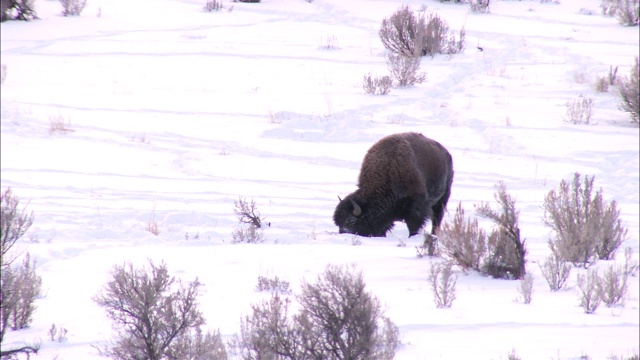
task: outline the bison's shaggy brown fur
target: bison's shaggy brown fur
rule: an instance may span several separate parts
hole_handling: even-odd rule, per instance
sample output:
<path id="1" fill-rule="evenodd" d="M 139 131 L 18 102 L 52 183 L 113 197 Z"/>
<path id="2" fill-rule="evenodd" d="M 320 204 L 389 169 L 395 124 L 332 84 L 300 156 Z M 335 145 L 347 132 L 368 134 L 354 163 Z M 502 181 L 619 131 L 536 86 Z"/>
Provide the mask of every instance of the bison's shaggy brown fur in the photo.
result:
<path id="1" fill-rule="evenodd" d="M 358 181 L 358 189 L 341 201 L 336 208 L 333 218 L 341 233 L 349 233 L 365 236 L 383 237 L 393 226 L 395 221 L 404 221 L 409 229 L 409 236 L 416 235 L 428 218 L 432 224 L 432 235 L 436 232 L 442 220 L 450 194 L 453 177 L 453 167 L 451 155 L 441 144 L 418 133 L 401 133 L 385 137 L 372 146 L 366 154 L 362 164 Z"/>

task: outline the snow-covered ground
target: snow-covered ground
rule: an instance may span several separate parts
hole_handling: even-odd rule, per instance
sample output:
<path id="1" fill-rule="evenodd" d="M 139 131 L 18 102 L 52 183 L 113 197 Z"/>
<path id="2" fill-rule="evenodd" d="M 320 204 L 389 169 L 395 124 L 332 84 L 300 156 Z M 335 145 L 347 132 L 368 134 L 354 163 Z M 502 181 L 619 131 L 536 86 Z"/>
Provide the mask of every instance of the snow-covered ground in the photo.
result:
<path id="1" fill-rule="evenodd" d="M 44 289 L 31 328 L 7 334 L 6 345 L 42 340 L 41 359 L 100 359 L 92 345 L 110 339 L 110 322 L 91 298 L 109 278 L 110 268 L 127 260 L 142 267 L 148 259 L 166 262 L 171 273 L 186 281 L 198 277 L 207 290 L 200 300 L 208 329 L 219 329 L 225 339 L 239 331 L 240 316 L 269 294 L 254 291 L 259 275 L 283 277 L 297 291 L 302 278 L 312 281 L 327 264 L 357 263 L 370 291 L 380 299 L 389 317 L 400 327 L 402 344 L 396 359 L 505 359 L 512 348 L 524 359 L 576 359 L 585 354 L 594 359 L 639 353 L 639 279 L 632 277 L 625 307 L 601 308 L 593 315 L 584 314 L 578 302 L 575 276 L 585 270 L 573 270 L 567 291 L 550 292 L 537 264 L 549 254 L 547 242 L 552 233 L 542 223 L 544 195 L 577 172 L 594 175 L 607 200 L 616 199 L 630 237 L 623 247 L 631 247 L 637 261 L 640 225 L 639 130 L 617 106 L 620 101 L 615 89 L 599 94 L 594 89 L 595 79 L 619 65 L 619 74 L 628 75 L 640 44 L 638 29 L 620 26 L 614 18 L 599 15 L 599 0 L 525 1 L 496 1 L 489 14 L 471 14 L 466 5 L 406 0 L 416 11 L 423 4 L 446 20 L 455 32 L 465 27 L 468 44 L 462 54 L 421 59 L 427 82 L 382 96 L 365 95 L 361 83 L 365 73 L 386 74 L 386 51 L 378 37 L 381 21 L 401 5 L 392 0 L 265 0 L 258 4 L 224 2 L 234 11 L 202 12 L 204 0 L 90 0 L 81 17 L 62 17 L 59 1 L 37 0 L 38 21 L 1 23 L 1 58 L 8 75 L 1 89 L 1 190 L 10 187 L 36 219 L 17 249 L 36 257 Z M 457 298 L 450 309 L 436 309 L 426 278 L 431 260 L 415 256 L 421 235 L 407 240 L 407 227 L 399 223 L 387 238 L 362 239 L 362 245 L 353 247 L 351 235 L 339 235 L 331 217 L 339 199 L 354 190 L 360 164 L 367 149 L 384 135 L 417 130 L 443 144 L 454 156 L 455 177 L 447 220 L 460 201 L 471 216 L 474 204 L 493 200 L 494 184 L 503 180 L 521 212 L 521 229 L 529 250 L 527 270 L 535 277 L 533 300 L 528 306 L 516 300 L 518 283 L 458 272 Z M 231 233 L 238 227 L 232 204 L 240 195 L 253 200 L 271 225 L 264 230 L 265 244 L 231 244 Z M 594 125 L 574 125 L 564 121 L 567 102 L 581 94 L 595 99 Z M 69 329 L 67 342 L 49 342 L 47 332 L 53 324 Z M 50 121 L 62 118 L 72 131 L 50 133 Z M 144 230 L 154 215 L 160 228 L 158 237 Z"/>

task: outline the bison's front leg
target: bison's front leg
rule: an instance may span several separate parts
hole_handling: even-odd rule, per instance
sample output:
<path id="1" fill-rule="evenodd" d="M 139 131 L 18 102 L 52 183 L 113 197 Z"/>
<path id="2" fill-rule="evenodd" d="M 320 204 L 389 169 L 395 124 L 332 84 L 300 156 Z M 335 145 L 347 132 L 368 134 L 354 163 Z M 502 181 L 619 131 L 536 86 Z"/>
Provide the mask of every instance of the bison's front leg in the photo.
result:
<path id="1" fill-rule="evenodd" d="M 406 215 L 404 219 L 409 231 L 409 237 L 417 235 L 420 230 L 424 225 L 427 218 L 431 218 L 431 207 L 427 203 L 423 197 L 414 197 L 411 201 L 408 207 Z"/>

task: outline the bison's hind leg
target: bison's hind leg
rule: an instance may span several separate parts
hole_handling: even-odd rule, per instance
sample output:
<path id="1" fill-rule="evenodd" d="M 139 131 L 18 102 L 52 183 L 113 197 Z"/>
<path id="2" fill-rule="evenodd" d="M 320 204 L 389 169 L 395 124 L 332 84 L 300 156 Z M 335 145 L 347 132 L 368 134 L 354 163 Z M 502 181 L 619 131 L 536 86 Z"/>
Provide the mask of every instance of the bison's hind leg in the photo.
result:
<path id="1" fill-rule="evenodd" d="M 409 232 L 409 237 L 413 236 L 418 234 L 419 230 L 424 226 L 427 219 L 432 217 L 432 209 L 426 201 L 424 196 L 416 196 L 411 199 L 405 215 L 404 220 L 408 228 Z"/>

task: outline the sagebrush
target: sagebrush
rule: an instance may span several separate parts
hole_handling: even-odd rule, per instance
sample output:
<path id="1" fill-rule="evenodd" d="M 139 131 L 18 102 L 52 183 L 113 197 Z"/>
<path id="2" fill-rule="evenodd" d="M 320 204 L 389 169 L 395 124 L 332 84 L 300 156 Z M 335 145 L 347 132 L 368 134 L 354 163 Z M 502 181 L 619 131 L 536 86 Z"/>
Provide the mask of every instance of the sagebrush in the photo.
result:
<path id="1" fill-rule="evenodd" d="M 203 336 L 199 328 L 206 322 L 199 308 L 198 298 L 201 292 L 202 284 L 197 279 L 186 284 L 169 275 L 166 264 L 155 265 L 150 259 L 147 267 L 134 267 L 132 263 L 114 266 L 111 275 L 111 279 L 93 299 L 98 305 L 104 308 L 115 332 L 111 342 L 103 346 L 95 346 L 102 355 L 115 359 L 148 359 L 152 360 L 169 359 L 192 359 L 189 355 L 201 344 L 222 343 L 215 338 L 215 334 Z M 216 346 L 205 346 L 206 359 L 226 359 L 226 351 Z"/>
<path id="2" fill-rule="evenodd" d="M 532 299 L 533 287 L 533 276 L 529 273 L 522 278 L 518 287 L 518 291 L 522 297 L 524 303 L 526 304 L 530 304 Z"/>
<path id="3" fill-rule="evenodd" d="M 31 323 L 35 307 L 35 299 L 41 295 L 42 279 L 35 271 L 35 261 L 31 259 L 29 253 L 26 254 L 21 264 L 13 264 L 19 256 L 12 250 L 17 242 L 26 232 L 33 223 L 33 213 L 29 213 L 24 209 L 19 209 L 19 200 L 10 187 L 0 194 L 0 327 L 0 355 L 2 359 L 15 357 L 22 353 L 27 356 L 37 353 L 40 347 L 39 345 L 26 345 L 18 347 L 9 347 L 3 344 L 5 334 L 8 328 L 15 330 L 25 328 Z"/>
<path id="4" fill-rule="evenodd" d="M 486 233 L 479 227 L 477 219 L 472 220 L 465 218 L 464 210 L 460 201 L 457 207 L 452 221 L 445 221 L 441 227 L 438 236 L 438 240 L 442 254 L 461 267 L 463 271 L 472 270 L 480 271 L 481 262 L 484 258 L 486 251 Z"/>
<path id="5" fill-rule="evenodd" d="M 423 14 L 417 15 L 412 11 L 408 5 L 403 5 L 388 18 L 383 19 L 379 32 L 379 36 L 385 48 L 394 53 L 408 58 L 429 55 L 433 56 L 438 53 L 449 54 L 459 53 L 464 48 L 465 38 L 465 33 L 463 28 L 460 32 L 460 36 L 456 39 L 455 35 L 450 34 L 447 22 L 434 13 L 430 14 L 426 17 Z"/>
<path id="6" fill-rule="evenodd" d="M 563 289 L 569 277 L 571 270 L 571 265 L 564 262 L 562 257 L 557 250 L 553 242 L 549 241 L 549 246 L 552 252 L 542 264 L 538 263 L 542 273 L 549 286 L 551 291 L 557 291 Z"/>
<path id="7" fill-rule="evenodd" d="M 393 83 L 391 77 L 387 75 L 376 77 L 372 77 L 372 73 L 367 73 L 369 74 L 364 75 L 363 84 L 363 88 L 367 94 L 371 94 L 386 95 L 389 93 Z"/>
<path id="8" fill-rule="evenodd" d="M 578 274 L 577 279 L 577 285 L 579 292 L 579 296 L 580 304 L 586 314 L 590 314 L 594 313 L 600 305 L 602 296 L 601 297 L 602 291 L 601 281 L 596 269 L 589 269 L 586 274 Z"/>
<path id="9" fill-rule="evenodd" d="M 314 284 L 303 281 L 301 293 L 297 298 L 300 305 L 300 311 L 293 316 L 289 315 L 290 299 L 281 297 L 277 292 L 268 300 L 256 305 L 252 305 L 252 313 L 241 319 L 241 330 L 231 342 L 237 354 L 243 359 L 364 359 L 381 360 L 392 359 L 399 344 L 399 332 L 397 326 L 384 316 L 378 299 L 365 290 L 365 284 L 361 273 L 344 266 L 329 265 Z"/>
<path id="10" fill-rule="evenodd" d="M 457 276 L 454 276 L 452 272 L 452 262 L 445 262 L 443 263 L 432 263 L 428 275 L 428 280 L 432 291 L 434 302 L 438 308 L 446 307 L 449 308 L 456 298 L 456 288 Z"/>
<path id="11" fill-rule="evenodd" d="M 38 19 L 37 13 L 35 9 L 35 0 L 0 0 L 0 21 L 13 20 L 29 20 Z"/>
<path id="12" fill-rule="evenodd" d="M 573 99 L 569 100 L 566 104 L 566 115 L 564 119 L 567 123 L 568 122 L 575 124 L 590 124 L 592 116 L 593 116 L 594 100 L 588 97 L 583 94 L 580 94 L 577 99 Z"/>
<path id="13" fill-rule="evenodd" d="M 621 81 L 619 89 L 620 95 L 622 98 L 622 103 L 619 105 L 621 110 L 628 112 L 631 118 L 632 122 L 639 123 L 640 119 L 640 82 L 639 78 L 640 72 L 640 57 L 635 57 L 635 64 L 631 69 L 630 77 L 624 77 Z"/>
<path id="14" fill-rule="evenodd" d="M 88 0 L 59 0 L 63 8 L 63 16 L 79 16 L 86 6 Z"/>
<path id="15" fill-rule="evenodd" d="M 527 252 L 525 239 L 521 238 L 519 223 L 519 211 L 516 210 L 516 199 L 508 194 L 505 183 L 501 181 L 495 185 L 496 191 L 493 196 L 498 204 L 498 210 L 493 210 L 488 203 L 482 203 L 476 209 L 477 215 L 492 220 L 496 226 L 493 230 L 486 243 L 487 253 L 482 265 L 482 273 L 487 274 L 495 278 L 516 279 L 522 279 L 526 274 L 526 258 Z"/>
<path id="16" fill-rule="evenodd" d="M 389 53 L 387 59 L 387 66 L 396 86 L 403 87 L 410 86 L 424 82 L 427 78 L 426 73 L 419 71 L 420 67 L 420 58 L 416 56 L 411 56 L 411 57 Z"/>
<path id="17" fill-rule="evenodd" d="M 551 190 L 545 198 L 543 206 L 544 212 L 543 222 L 555 232 L 553 243 L 563 260 L 570 261 L 576 266 L 588 267 L 599 259 L 610 260 L 626 238 L 627 232 L 620 219 L 620 212 L 617 208 L 617 202 L 613 200 L 607 204 L 604 202 L 602 189 L 594 191 L 594 176 L 582 176 L 576 172 L 572 181 L 562 180 L 558 190 Z"/>

